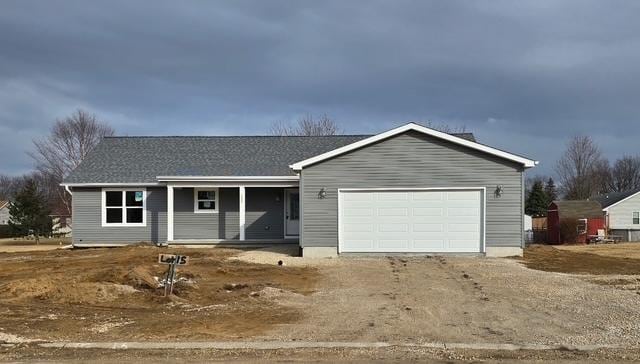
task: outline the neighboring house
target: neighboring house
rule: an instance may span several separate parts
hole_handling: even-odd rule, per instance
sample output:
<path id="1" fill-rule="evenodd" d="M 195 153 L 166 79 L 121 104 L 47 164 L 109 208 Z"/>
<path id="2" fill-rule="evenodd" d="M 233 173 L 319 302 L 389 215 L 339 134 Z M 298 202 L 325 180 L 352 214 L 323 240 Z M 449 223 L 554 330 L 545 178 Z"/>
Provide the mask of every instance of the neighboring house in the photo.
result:
<path id="1" fill-rule="evenodd" d="M 532 216 L 528 215 L 525 215 L 524 218 L 524 231 L 532 231 L 533 229 L 533 220 Z"/>
<path id="2" fill-rule="evenodd" d="M 307 137 L 303 136 L 140 137 L 106 137 L 63 182 L 73 195 L 74 246 L 106 246 L 148 241 L 160 244 L 193 244 L 204 243 L 239 244 L 298 243 L 304 256 L 331 256 L 350 253 L 471 253 L 491 255 L 521 255 L 523 243 L 523 171 L 536 165 L 536 161 L 475 142 L 470 135 L 452 135 L 411 123 L 380 134 Z"/>
<path id="3" fill-rule="evenodd" d="M 10 205 L 9 201 L 6 201 L 0 200 L 0 225 L 8 225 L 10 216 L 9 213 L 9 205 Z"/>
<path id="4" fill-rule="evenodd" d="M 640 241 L 640 189 L 628 191 L 611 193 L 594 198 L 594 200 L 599 202 L 602 206 L 603 210 L 605 214 L 607 227 L 610 235 L 614 236 L 624 241 Z"/>
<path id="5" fill-rule="evenodd" d="M 584 243 L 588 242 L 590 236 L 598 236 L 605 228 L 605 221 L 601 206 L 597 201 L 577 200 L 570 201 L 553 201 L 549 206 L 547 214 L 547 219 L 548 243 Z M 576 241 L 564 241 L 561 232 L 561 222 L 566 219 L 578 220 L 577 230 L 578 236 Z"/>
<path id="6" fill-rule="evenodd" d="M 52 234 L 55 236 L 67 237 L 71 237 L 72 229 L 72 221 L 71 216 L 64 207 L 59 206 L 53 209 L 50 215 L 52 223 Z"/>

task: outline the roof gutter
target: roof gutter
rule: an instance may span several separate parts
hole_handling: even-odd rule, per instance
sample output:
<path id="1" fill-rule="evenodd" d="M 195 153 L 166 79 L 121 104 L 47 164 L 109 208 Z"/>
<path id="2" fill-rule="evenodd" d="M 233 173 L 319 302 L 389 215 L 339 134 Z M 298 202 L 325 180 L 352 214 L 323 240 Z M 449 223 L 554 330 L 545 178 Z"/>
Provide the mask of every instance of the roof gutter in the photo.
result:
<path id="1" fill-rule="evenodd" d="M 68 187 L 129 187 L 127 186 L 136 187 L 146 187 L 161 186 L 162 184 L 156 182 L 150 183 L 135 183 L 127 182 L 125 183 L 63 183 L 59 185 L 62 186 L 68 191 Z"/>
<path id="2" fill-rule="evenodd" d="M 298 181 L 300 176 L 157 176 L 157 180 L 161 182 L 195 182 L 193 181 L 202 182 L 285 182 Z"/>

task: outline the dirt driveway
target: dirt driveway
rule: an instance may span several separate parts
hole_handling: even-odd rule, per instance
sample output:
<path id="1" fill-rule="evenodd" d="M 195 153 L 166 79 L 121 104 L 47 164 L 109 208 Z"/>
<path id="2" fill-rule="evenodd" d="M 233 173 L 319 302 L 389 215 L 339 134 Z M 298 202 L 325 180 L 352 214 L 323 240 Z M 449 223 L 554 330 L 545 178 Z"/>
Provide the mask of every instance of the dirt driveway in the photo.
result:
<path id="1" fill-rule="evenodd" d="M 415 258 L 338 259 L 334 265 L 322 267 L 323 279 L 313 295 L 302 297 L 291 303 L 304 308 L 304 319 L 269 332 L 263 339 L 378 341 L 401 342 L 469 342 L 567 344 L 575 345 L 592 344 L 617 344 L 636 345 L 640 340 L 640 298 L 635 290 L 594 282 L 594 277 L 589 275 L 573 275 L 528 269 L 518 261 L 507 259 L 483 259 L 455 257 Z M 627 278 L 636 280 L 640 276 Z"/>

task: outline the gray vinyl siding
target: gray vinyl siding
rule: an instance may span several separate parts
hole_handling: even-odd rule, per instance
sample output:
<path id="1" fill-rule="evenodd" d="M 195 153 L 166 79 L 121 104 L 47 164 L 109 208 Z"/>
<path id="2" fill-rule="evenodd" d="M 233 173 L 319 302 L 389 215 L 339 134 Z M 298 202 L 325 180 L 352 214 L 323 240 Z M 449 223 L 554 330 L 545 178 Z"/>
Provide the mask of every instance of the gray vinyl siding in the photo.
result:
<path id="1" fill-rule="evenodd" d="M 303 210 L 301 247 L 336 247 L 338 228 L 338 188 L 387 188 L 486 187 L 486 246 L 503 247 L 520 247 L 523 243 L 523 207 L 522 166 L 506 160 L 416 132 L 408 132 L 305 168 L 301 172 L 300 186 Z M 497 185 L 504 186 L 501 198 L 494 195 Z M 318 193 L 323 187 L 327 191 L 326 199 L 318 199 Z"/>
<path id="2" fill-rule="evenodd" d="M 245 238 L 250 240 L 253 239 L 284 239 L 284 194 L 282 188 L 246 188 L 245 219 Z"/>
<path id="3" fill-rule="evenodd" d="M 193 188 L 174 189 L 174 240 L 208 239 L 212 240 L 221 239 L 239 239 L 239 193 L 238 188 L 220 188 L 218 194 L 218 213 L 194 213 L 194 192 Z"/>
<path id="4" fill-rule="evenodd" d="M 609 217 L 609 229 L 632 230 L 640 230 L 640 225 L 634 225 L 632 219 L 633 212 L 640 212 L 640 193 L 621 202 L 614 206 L 609 207 L 608 211 Z"/>
<path id="5" fill-rule="evenodd" d="M 114 226 L 108 227 L 102 227 L 102 190 L 98 188 L 74 188 L 72 201 L 73 217 L 73 244 L 117 244 L 147 242 L 166 242 L 167 223 L 166 216 L 166 188 L 147 188 L 146 206 L 147 210 L 146 221 L 146 227 L 118 227 Z"/>

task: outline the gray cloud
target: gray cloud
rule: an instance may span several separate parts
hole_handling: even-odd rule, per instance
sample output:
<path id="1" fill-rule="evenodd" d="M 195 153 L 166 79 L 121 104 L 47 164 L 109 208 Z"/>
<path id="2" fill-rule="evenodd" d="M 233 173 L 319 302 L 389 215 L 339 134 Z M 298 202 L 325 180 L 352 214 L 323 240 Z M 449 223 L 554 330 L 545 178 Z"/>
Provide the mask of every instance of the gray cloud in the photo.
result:
<path id="1" fill-rule="evenodd" d="M 348 132 L 377 132 L 410 120 L 465 125 L 484 142 L 531 156 L 543 162 L 537 172 L 549 173 L 568 136 L 578 133 L 591 133 L 610 157 L 636 152 L 636 137 L 640 132 L 638 97 L 640 93 L 640 24 L 636 20 L 640 4 L 633 1 L 610 3 L 595 1 L 466 2 L 462 1 L 322 1 L 156 1 L 151 3 L 124 1 L 95 2 L 77 1 L 45 2 L 20 0 L 3 2 L 0 25 L 0 131 L 4 137 L 0 149 L 3 158 L 0 173 L 19 173 L 30 169 L 30 161 L 23 151 L 30 148 L 30 139 L 45 135 L 51 122 L 82 106 L 111 122 L 122 134 L 257 134 L 266 132 L 272 120 L 292 119 L 305 112 L 327 113 L 340 121 Z"/>

